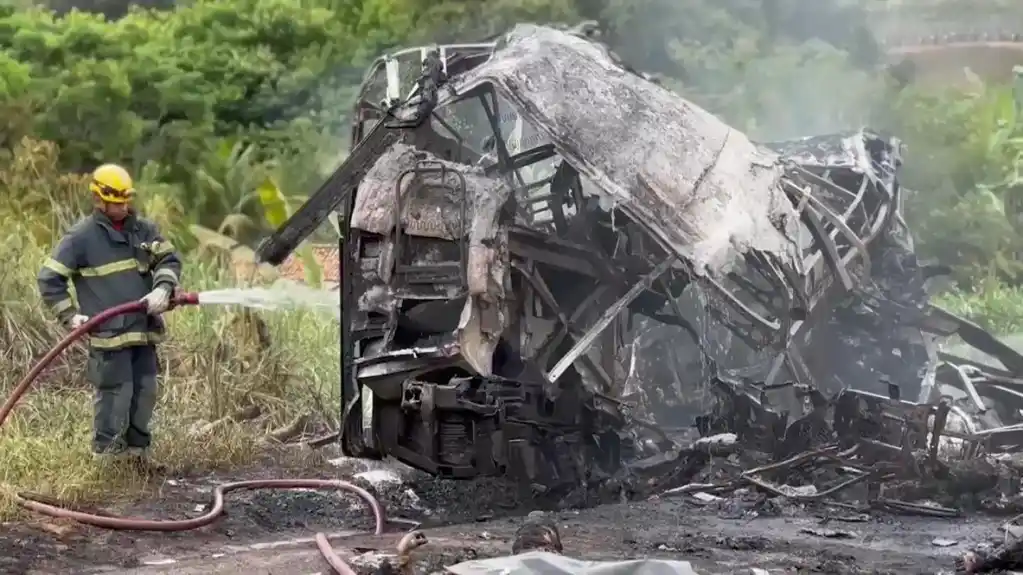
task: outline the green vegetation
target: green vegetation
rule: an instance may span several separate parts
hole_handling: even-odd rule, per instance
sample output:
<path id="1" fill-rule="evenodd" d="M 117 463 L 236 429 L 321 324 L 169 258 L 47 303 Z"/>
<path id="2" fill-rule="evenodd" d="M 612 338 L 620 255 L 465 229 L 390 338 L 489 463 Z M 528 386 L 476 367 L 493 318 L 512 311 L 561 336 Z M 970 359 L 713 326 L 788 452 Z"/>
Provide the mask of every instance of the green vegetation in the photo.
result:
<path id="1" fill-rule="evenodd" d="M 971 291 L 955 291 L 942 295 L 938 303 L 950 311 L 972 319 L 985 328 L 1000 334 L 1018 334 L 1023 331 L 1023 288 L 1005 285 L 999 282 L 988 280 Z"/>
<path id="2" fill-rule="evenodd" d="M 972 91 L 927 92 L 889 74 L 860 7 L 841 0 L 552 0 L 353 0 L 194 0 L 186 2 L 107 0 L 52 0 L 59 15 L 24 1 L 0 3 L 0 215 L 6 223 L 0 260 L 0 346 L 3 363 L 0 390 L 6 390 L 61 333 L 39 304 L 33 279 L 44 252 L 88 204 L 81 176 L 102 161 L 122 162 L 137 174 L 141 206 L 187 254 L 186 284 L 194 288 L 237 284 L 238 277 L 222 266 L 223 236 L 251 245 L 309 193 L 343 156 L 352 97 L 368 60 L 389 47 L 425 42 L 484 38 L 518 21 L 574 23 L 582 19 L 601 20 L 607 42 L 635 67 L 660 74 L 669 85 L 760 140 L 776 140 L 869 125 L 903 136 L 907 144 L 905 186 L 911 190 L 907 212 L 922 254 L 953 264 L 960 289 L 944 301 L 999 330 L 1018 330 L 1021 322 L 1020 214 L 1023 202 L 1018 170 L 1023 136 L 1014 87 L 977 85 Z M 302 314 L 232 315 L 213 309 L 171 313 L 173 338 L 163 351 L 167 376 L 158 418 L 159 455 L 173 465 L 207 467 L 250 460 L 267 431 L 308 413 L 336 413 L 337 327 L 331 320 Z M 0 433 L 0 483 L 89 500 L 109 481 L 88 459 L 89 391 L 82 381 L 80 352 L 45 380 Z M 238 423 L 229 416 L 258 410 L 258 416 Z M 320 240 L 336 241 L 331 229 Z"/>
<path id="3" fill-rule="evenodd" d="M 177 469 L 200 469 L 249 462 L 278 432 L 312 416 L 333 418 L 339 377 L 338 324 L 333 318 L 298 312 L 273 314 L 227 313 L 215 308 L 190 308 L 167 315 L 172 339 L 161 348 L 165 376 L 157 421 L 156 451 L 161 460 Z M 4 396 L 32 364 L 66 332 L 40 303 L 34 282 L 38 268 L 56 237 L 55 232 L 66 228 L 86 204 L 84 177 L 59 175 L 54 145 L 27 141 L 14 149 L 14 163 L 0 172 L 6 203 L 0 203 L 8 224 L 0 238 L 6 249 L 0 252 L 0 318 L 0 356 L 4 369 L 0 384 Z M 2 496 L 6 490 L 27 486 L 73 500 L 109 494 L 111 485 L 133 486 L 138 479 L 94 466 L 89 450 L 92 393 L 84 378 L 84 354 L 78 349 L 44 375 L 0 431 L 0 447 L 4 463 L 0 468 L 0 517 L 11 512 L 10 499 Z M 190 254 L 187 278 L 189 289 L 204 290 L 236 284 L 235 271 L 217 265 L 216 257 L 206 262 L 195 253 Z M 177 229 L 160 196 L 146 196 L 142 209 L 156 217 L 166 229 Z"/>

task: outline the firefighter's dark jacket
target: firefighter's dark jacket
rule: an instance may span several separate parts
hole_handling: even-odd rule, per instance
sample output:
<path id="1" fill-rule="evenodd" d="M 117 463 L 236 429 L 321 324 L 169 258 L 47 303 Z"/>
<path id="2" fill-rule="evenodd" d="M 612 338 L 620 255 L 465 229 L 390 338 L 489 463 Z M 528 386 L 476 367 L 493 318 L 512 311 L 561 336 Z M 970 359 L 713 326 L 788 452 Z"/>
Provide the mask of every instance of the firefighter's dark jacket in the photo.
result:
<path id="1" fill-rule="evenodd" d="M 178 286 L 181 270 L 181 261 L 173 246 L 161 236 L 155 223 L 131 213 L 125 221 L 121 232 L 115 229 L 110 219 L 98 210 L 77 223 L 61 240 L 38 274 L 38 285 L 43 302 L 66 324 L 77 314 L 92 316 L 112 307 L 143 298 L 157 285 L 165 285 L 172 289 Z M 112 318 L 96 328 L 90 335 L 90 344 L 94 349 L 111 350 L 132 346 L 154 344 L 163 339 L 165 329 L 161 318 L 143 313 L 135 313 Z M 73 284 L 78 306 L 78 310 L 69 290 L 69 284 Z"/>

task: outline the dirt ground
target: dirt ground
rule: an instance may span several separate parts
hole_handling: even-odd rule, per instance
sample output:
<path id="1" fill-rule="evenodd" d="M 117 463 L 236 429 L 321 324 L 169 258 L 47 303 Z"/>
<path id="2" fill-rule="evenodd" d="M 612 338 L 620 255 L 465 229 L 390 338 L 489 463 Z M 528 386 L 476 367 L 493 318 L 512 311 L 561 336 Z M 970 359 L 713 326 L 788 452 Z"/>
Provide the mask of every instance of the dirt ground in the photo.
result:
<path id="1" fill-rule="evenodd" d="M 535 506 L 518 500 L 514 488 L 499 481 L 456 482 L 435 480 L 399 466 L 342 460 L 313 467 L 266 467 L 221 477 L 172 478 L 154 486 L 154 493 L 140 502 L 104 510 L 152 518 L 177 518 L 200 515 L 215 483 L 245 478 L 294 477 L 347 478 L 363 472 L 356 481 L 376 491 L 392 517 L 418 521 L 431 542 L 414 554 L 418 574 L 465 560 L 509 554 L 516 528 L 540 516 L 556 521 L 567 555 L 588 559 L 659 557 L 690 561 L 700 573 L 751 573 L 750 567 L 790 573 L 952 573 L 955 559 L 971 548 L 1001 542 L 1006 536 L 997 530 L 1004 518 L 968 517 L 951 520 L 900 517 L 884 514 L 863 515 L 827 507 L 811 508 L 782 504 L 750 506 L 735 498 L 706 503 L 667 498 L 605 505 L 588 509 L 535 511 L 531 519 L 525 515 Z M 297 491 L 256 491 L 229 495 L 227 516 L 210 527 L 186 533 L 141 533 L 105 531 L 40 519 L 0 526 L 0 574 L 83 573 L 187 574 L 194 573 L 294 574 L 329 573 L 311 540 L 316 530 L 331 533 L 337 550 L 354 558 L 368 574 L 381 555 L 390 553 L 407 525 L 393 525 L 394 532 L 378 537 L 359 535 L 371 527 L 369 511 L 352 496 L 327 492 Z"/>

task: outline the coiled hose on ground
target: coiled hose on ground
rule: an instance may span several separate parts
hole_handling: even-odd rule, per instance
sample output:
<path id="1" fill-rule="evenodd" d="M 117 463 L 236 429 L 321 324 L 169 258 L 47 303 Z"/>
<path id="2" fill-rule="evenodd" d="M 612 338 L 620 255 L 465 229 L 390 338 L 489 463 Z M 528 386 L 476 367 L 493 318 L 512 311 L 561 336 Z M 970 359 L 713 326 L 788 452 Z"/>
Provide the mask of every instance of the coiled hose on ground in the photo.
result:
<path id="1" fill-rule="evenodd" d="M 26 493 L 17 493 L 17 501 L 23 508 L 52 517 L 70 519 L 80 523 L 102 528 L 116 530 L 171 532 L 191 530 L 210 525 L 222 515 L 225 509 L 225 495 L 231 491 L 269 489 L 334 489 L 354 493 L 370 506 L 375 522 L 374 534 L 382 534 L 386 523 L 385 512 L 375 497 L 363 488 L 343 480 L 308 479 L 262 480 L 240 481 L 220 485 L 213 491 L 213 502 L 208 512 L 196 518 L 173 520 L 156 520 L 89 513 L 45 503 Z M 77 340 L 87 335 L 92 329 L 113 317 L 129 313 L 146 312 L 146 306 L 142 301 L 126 303 L 104 311 L 73 330 L 37 362 L 17 385 L 0 408 L 0 429 L 18 402 L 48 365 Z M 350 566 L 334 552 L 326 536 L 319 532 L 315 539 L 320 552 L 333 569 L 340 575 L 356 575 Z M 198 295 L 193 293 L 175 294 L 171 307 L 198 304 Z"/>

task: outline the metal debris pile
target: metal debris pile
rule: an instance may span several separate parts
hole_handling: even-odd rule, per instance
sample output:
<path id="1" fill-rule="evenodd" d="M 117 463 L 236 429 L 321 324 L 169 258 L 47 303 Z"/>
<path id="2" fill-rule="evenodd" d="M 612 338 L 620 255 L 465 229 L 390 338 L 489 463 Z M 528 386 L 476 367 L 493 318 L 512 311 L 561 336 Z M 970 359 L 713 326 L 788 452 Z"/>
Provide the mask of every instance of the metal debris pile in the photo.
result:
<path id="1" fill-rule="evenodd" d="M 929 401 L 909 401 L 898 384 L 885 380 L 886 394 L 845 387 L 829 396 L 816 386 L 791 382 L 771 386 L 721 374 L 711 378 L 710 391 L 715 400 L 712 410 L 696 418 L 695 427 L 701 438 L 686 446 L 636 462 L 631 469 L 646 477 L 646 492 L 717 495 L 743 488 L 795 501 L 824 501 L 860 512 L 872 509 L 949 518 L 970 509 L 1011 515 L 1023 512 L 1023 493 L 1021 489 L 1023 433 L 1023 383 L 1009 367 L 1023 368 L 1023 357 L 975 325 L 935 307 L 915 314 L 924 334 L 955 335 L 991 360 L 984 363 L 937 351 L 939 361 L 928 372 L 919 394 Z M 787 390 L 797 398 L 797 415 L 771 405 L 771 395 Z M 926 343 L 933 352 L 933 338 Z"/>
<path id="2" fill-rule="evenodd" d="M 789 422 L 787 416 L 766 408 L 733 384 L 719 379 L 713 383 L 722 400 L 713 414 L 700 418 L 699 424 L 706 436 L 664 458 L 648 482 L 648 490 L 659 489 L 663 495 L 686 494 L 704 502 L 716 500 L 715 496 L 744 489 L 794 501 L 816 501 L 843 502 L 852 510 L 861 512 L 874 508 L 946 517 L 957 515 L 958 509 L 937 503 L 934 498 L 971 489 L 961 471 L 938 457 L 942 444 L 943 417 L 947 417 L 947 406 L 918 406 L 865 392 L 845 390 L 829 401 L 815 391 L 808 392 L 814 403 L 811 413 Z"/>
<path id="3" fill-rule="evenodd" d="M 846 387 L 828 397 L 816 387 L 789 382 L 773 388 L 732 377 L 713 376 L 710 391 L 715 400 L 712 410 L 696 418 L 691 441 L 676 441 L 669 449 L 631 464 L 631 497 L 684 497 L 696 505 L 713 506 L 738 518 L 786 514 L 790 507 L 826 509 L 825 515 L 847 522 L 869 521 L 872 512 L 953 519 L 971 511 L 1005 516 L 1003 544 L 982 546 L 966 553 L 956 564 L 960 570 L 972 574 L 1023 568 L 1023 423 L 1021 419 L 1023 380 L 1013 376 L 1007 366 L 1019 365 L 1020 355 L 972 324 L 936 308 L 928 308 L 921 323 L 930 334 L 954 335 L 976 347 L 985 361 L 977 362 L 943 352 L 921 394 L 934 399 L 921 403 L 904 399 L 899 385 L 887 381 L 885 395 Z M 803 405 L 797 417 L 770 405 L 769 394 L 787 387 Z M 810 535 L 832 538 L 847 536 L 840 529 L 807 530 Z"/>

